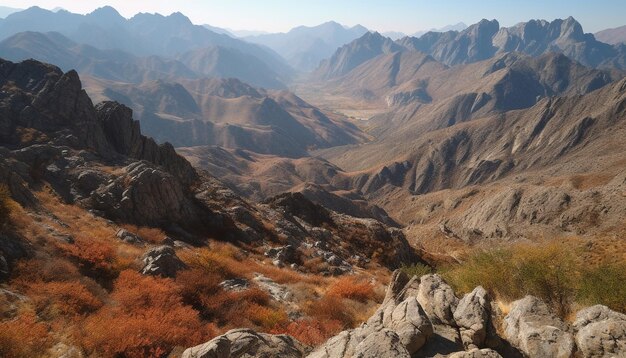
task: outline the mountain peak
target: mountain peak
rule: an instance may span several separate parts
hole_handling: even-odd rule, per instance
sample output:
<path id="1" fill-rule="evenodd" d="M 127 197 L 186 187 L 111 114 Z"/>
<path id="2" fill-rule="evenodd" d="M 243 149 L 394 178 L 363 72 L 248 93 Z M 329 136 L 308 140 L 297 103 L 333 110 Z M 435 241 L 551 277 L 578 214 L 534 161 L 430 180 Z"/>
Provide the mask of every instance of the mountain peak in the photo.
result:
<path id="1" fill-rule="evenodd" d="M 96 15 L 94 14 L 101 15 L 105 15 L 112 16 L 110 15 L 117 16 L 121 16 L 117 10 L 111 6 L 106 5 L 106 6 L 101 7 L 96 9 L 92 12 L 91 11 L 90 15 Z"/>
<path id="2" fill-rule="evenodd" d="M 167 18 L 181 23 L 185 23 L 192 24 L 191 20 L 186 16 L 180 12 L 175 12 L 166 17 Z"/>

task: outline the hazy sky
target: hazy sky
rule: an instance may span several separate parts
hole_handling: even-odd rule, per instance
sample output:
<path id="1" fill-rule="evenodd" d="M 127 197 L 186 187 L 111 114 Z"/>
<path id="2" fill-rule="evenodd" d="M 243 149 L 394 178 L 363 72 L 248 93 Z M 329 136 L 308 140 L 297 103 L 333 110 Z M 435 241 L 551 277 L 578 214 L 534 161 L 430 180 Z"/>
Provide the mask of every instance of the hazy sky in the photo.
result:
<path id="1" fill-rule="evenodd" d="M 531 19 L 546 19 L 563 18 L 571 15 L 581 22 L 586 32 L 595 32 L 602 29 L 626 25 L 626 0 L 417 0 L 181 0 L 177 1 L 163 0 L 1 0 L 0 5 L 23 8 L 35 5 L 49 9 L 61 7 L 73 12 L 86 13 L 105 5 L 113 5 L 124 17 L 130 17 L 138 12 L 157 12 L 166 15 L 179 10 L 195 23 L 236 29 L 263 30 L 272 32 L 285 31 L 297 25 L 315 25 L 333 19 L 345 25 L 361 24 L 373 30 L 384 31 L 394 30 L 408 33 L 463 22 L 470 25 L 483 18 L 499 20 L 503 27 Z"/>

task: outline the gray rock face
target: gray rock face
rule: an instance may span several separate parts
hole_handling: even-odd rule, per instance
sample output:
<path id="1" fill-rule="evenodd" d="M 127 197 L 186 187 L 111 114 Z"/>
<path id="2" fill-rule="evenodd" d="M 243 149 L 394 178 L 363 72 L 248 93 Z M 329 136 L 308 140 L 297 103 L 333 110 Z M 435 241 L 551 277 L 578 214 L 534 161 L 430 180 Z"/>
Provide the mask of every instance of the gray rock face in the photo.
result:
<path id="1" fill-rule="evenodd" d="M 489 349 L 478 349 L 476 348 L 471 350 L 462 352 L 457 352 L 452 354 L 447 357 L 449 358 L 501 358 L 502 356 L 497 352 L 493 350 Z"/>
<path id="2" fill-rule="evenodd" d="M 511 344 L 519 349 L 526 355 L 530 357 L 553 357 L 568 358 L 573 357 L 575 349 L 574 338 L 569 331 L 569 327 L 561 320 L 551 313 L 547 305 L 536 297 L 531 296 L 527 296 L 520 300 L 513 302 L 509 313 L 504 320 L 504 325 L 505 337 Z"/>
<path id="3" fill-rule="evenodd" d="M 426 275 L 421 277 L 417 295 L 417 300 L 424 309 L 428 316 L 434 324 L 445 324 L 454 326 L 456 325 L 453 314 L 459 302 L 458 298 L 456 297 L 452 288 L 437 274 Z"/>
<path id="4" fill-rule="evenodd" d="M 256 274 L 253 280 L 260 288 L 270 294 L 271 297 L 278 301 L 286 302 L 291 300 L 294 295 L 290 292 L 288 288 L 275 282 L 269 278 L 261 274 Z"/>
<path id="5" fill-rule="evenodd" d="M 626 356 L 626 315 L 610 310 L 607 306 L 597 305 L 582 310 L 577 313 L 574 327 L 577 332 L 576 337 L 576 343 L 580 352 L 585 357 L 619 357 Z"/>
<path id="6" fill-rule="evenodd" d="M 132 119 L 132 111 L 127 107 L 116 102 L 102 102 L 95 107 L 98 120 L 102 127 L 107 141 L 119 153 L 135 159 L 148 161 L 162 167 L 170 174 L 177 178 L 184 185 L 189 185 L 198 179 L 198 175 L 189 162 L 177 154 L 171 144 L 167 143 L 159 145 L 151 138 L 141 135 L 139 122 Z"/>
<path id="7" fill-rule="evenodd" d="M 186 268 L 186 266 L 178 257 L 172 247 L 168 246 L 158 246 L 147 251 L 143 256 L 143 260 L 144 265 L 140 272 L 145 275 L 151 275 L 167 277 L 175 277 L 178 271 Z"/>
<path id="8" fill-rule="evenodd" d="M 295 247 L 291 245 L 284 245 L 286 246 L 271 248 L 265 252 L 265 256 L 277 260 L 282 264 L 276 266 L 281 266 L 285 263 L 298 263 L 299 260 L 298 253 Z"/>
<path id="9" fill-rule="evenodd" d="M 236 279 L 231 279 L 220 282 L 219 286 L 228 291 L 235 291 L 235 292 L 247 290 L 249 288 L 250 284 L 248 280 L 243 278 L 234 278 Z"/>
<path id="10" fill-rule="evenodd" d="M 124 169 L 125 173 L 112 182 L 96 191 L 92 197 L 93 205 L 96 209 L 104 211 L 110 217 L 144 225 L 157 225 L 185 220 L 192 220 L 197 217 L 196 208 L 189 198 L 185 195 L 184 188 L 176 178 L 159 167 L 145 161 L 132 163 Z"/>
<path id="11" fill-rule="evenodd" d="M 130 232 L 125 229 L 119 229 L 116 234 L 116 237 L 121 240 L 127 243 L 136 244 L 143 244 L 144 240 L 140 237 Z"/>
<path id="12" fill-rule="evenodd" d="M 250 357 L 269 358 L 277 357 L 292 358 L 299 358 L 304 357 L 306 347 L 296 340 L 289 336 L 285 335 L 274 335 L 258 333 L 248 329 L 234 329 L 201 345 L 186 349 L 182 355 L 182 358 L 246 358 Z"/>
<path id="13" fill-rule="evenodd" d="M 309 358 L 333 358 L 338 357 L 353 358 L 360 357 L 358 358 L 372 357 L 391 358 L 398 357 L 407 358 L 411 356 L 403 345 L 399 336 L 394 331 L 384 328 L 377 330 L 372 330 L 366 327 L 360 327 L 353 330 L 344 331 L 332 338 L 325 344 L 306 357 Z"/>
<path id="14" fill-rule="evenodd" d="M 478 348 L 484 344 L 487 332 L 487 326 L 490 315 L 490 302 L 487 291 L 483 287 L 479 286 L 474 289 L 471 293 L 465 295 L 459 302 L 453 316 L 455 321 L 459 328 L 461 337 L 464 347 L 469 348 Z"/>

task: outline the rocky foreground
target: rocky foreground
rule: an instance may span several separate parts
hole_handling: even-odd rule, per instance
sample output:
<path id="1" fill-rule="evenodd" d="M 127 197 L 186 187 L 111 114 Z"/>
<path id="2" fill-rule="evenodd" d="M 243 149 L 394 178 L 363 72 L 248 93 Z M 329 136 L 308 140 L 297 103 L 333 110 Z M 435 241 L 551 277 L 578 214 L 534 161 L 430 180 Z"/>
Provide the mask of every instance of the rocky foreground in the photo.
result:
<path id="1" fill-rule="evenodd" d="M 528 296 L 512 303 L 508 313 L 504 314 L 490 297 L 487 291 L 479 286 L 459 300 L 451 287 L 436 274 L 410 278 L 401 271 L 395 271 L 383 303 L 367 321 L 357 328 L 344 331 L 313 350 L 287 335 L 274 335 L 259 333 L 246 329 L 233 330 L 210 341 L 184 351 L 182 358 L 276 357 L 301 358 L 434 357 L 474 358 L 491 357 L 626 357 L 626 315 L 610 310 L 607 306 L 598 305 L 586 308 L 578 312 L 573 323 L 567 323 L 553 314 L 547 305 L 536 297 Z"/>

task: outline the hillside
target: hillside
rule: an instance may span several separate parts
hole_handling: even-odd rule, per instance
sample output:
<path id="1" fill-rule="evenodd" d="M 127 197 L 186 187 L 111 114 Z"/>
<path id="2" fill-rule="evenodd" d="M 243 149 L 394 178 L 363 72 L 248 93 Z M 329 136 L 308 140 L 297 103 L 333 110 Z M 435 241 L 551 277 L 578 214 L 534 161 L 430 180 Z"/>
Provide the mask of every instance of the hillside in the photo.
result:
<path id="1" fill-rule="evenodd" d="M 0 74 L 2 122 L 0 170 L 2 221 L 0 248 L 2 289 L 0 297 L 3 319 L 0 323 L 0 348 L 5 356 L 26 356 L 48 351 L 52 354 L 143 355 L 156 351 L 169 352 L 178 346 L 196 344 L 238 325 L 264 330 L 279 329 L 297 331 L 299 327 L 308 327 L 318 333 L 300 335 L 311 345 L 356 322 L 357 313 L 327 313 L 317 308 L 330 304 L 341 310 L 356 305 L 368 311 L 374 305 L 377 295 L 369 281 L 385 277 L 387 269 L 421 261 L 415 250 L 409 246 L 400 230 L 389 228 L 375 220 L 356 218 L 330 211 L 297 194 L 278 195 L 262 204 L 248 203 L 207 173 L 197 171 L 167 143 L 160 145 L 141 134 L 139 123 L 133 120 L 130 109 L 113 101 L 93 105 L 74 71 L 63 73 L 59 68 L 31 60 L 16 64 L 1 60 Z M 325 295 L 318 305 L 307 301 L 321 286 L 336 293 Z M 138 341 L 128 338 L 136 333 L 139 326 L 146 338 Z M 355 297 L 345 287 L 361 290 Z M 355 273 L 346 279 L 331 277 Z"/>
<path id="2" fill-rule="evenodd" d="M 364 134 L 340 116 L 325 114 L 288 91 L 268 91 L 251 86 L 234 79 L 209 79 L 169 81 L 151 81 L 136 85 L 111 82 L 88 78 L 86 82 L 89 93 L 100 100 L 117 100 L 132 107 L 146 132 L 161 141 L 169 141 L 177 147 L 216 145 L 234 149 L 247 149 L 258 153 L 273 154 L 291 158 L 306 156 L 310 149 L 357 143 L 365 140 Z"/>

